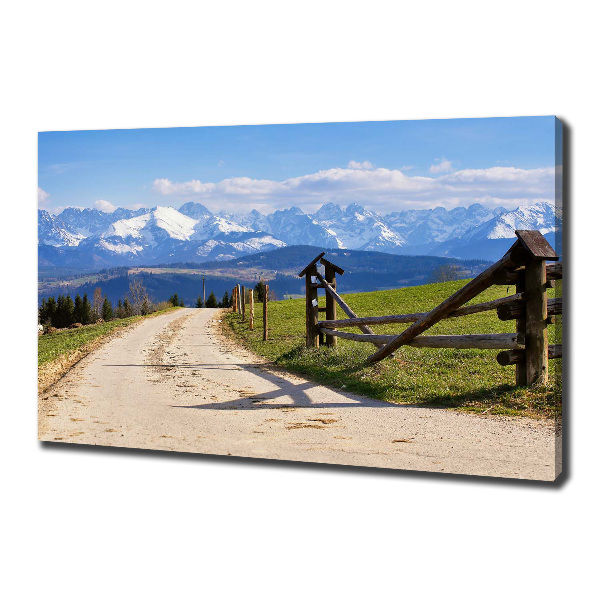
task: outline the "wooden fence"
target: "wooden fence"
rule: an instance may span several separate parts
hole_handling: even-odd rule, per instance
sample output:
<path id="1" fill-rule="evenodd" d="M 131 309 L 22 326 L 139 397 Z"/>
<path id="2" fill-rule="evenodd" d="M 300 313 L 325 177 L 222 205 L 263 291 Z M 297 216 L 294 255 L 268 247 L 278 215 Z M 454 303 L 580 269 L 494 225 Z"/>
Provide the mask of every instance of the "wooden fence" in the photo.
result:
<path id="1" fill-rule="evenodd" d="M 249 305 L 249 326 L 250 330 L 254 330 L 254 290 L 250 287 L 247 291 L 245 287 L 239 284 L 233 288 L 231 297 L 232 301 L 232 311 L 241 315 L 242 321 L 246 321 L 246 306 Z M 267 283 L 264 285 L 263 312 L 263 341 L 268 341 L 268 305 L 269 287 Z"/>
<path id="2" fill-rule="evenodd" d="M 382 360 L 404 344 L 415 347 L 500 349 L 497 359 L 500 365 L 516 365 L 516 384 L 523 385 L 547 384 L 548 378 L 548 359 L 562 358 L 562 345 L 548 345 L 547 325 L 553 321 L 555 315 L 562 314 L 562 298 L 547 300 L 547 289 L 553 286 L 555 279 L 562 279 L 562 263 L 557 261 L 557 255 L 539 231 L 516 230 L 517 240 L 502 258 L 432 310 L 424 313 L 392 315 L 377 317 L 358 317 L 337 292 L 336 275 L 343 275 L 344 270 L 324 258 L 324 251 L 312 261 L 298 274 L 306 280 L 306 347 L 318 347 L 323 344 L 335 346 L 337 337 L 374 344 L 377 349 L 367 360 L 372 363 Z M 499 320 L 516 320 L 516 332 L 508 334 L 432 335 L 420 335 L 441 320 L 496 309 Z M 505 298 L 467 306 L 462 306 L 491 285 L 516 285 L 516 293 Z M 399 335 L 376 335 L 368 325 L 412 323 Z M 318 307 L 318 289 L 324 289 L 326 294 L 326 308 Z M 336 302 L 349 317 L 345 319 L 336 319 Z M 343 332 L 337 328 L 358 327 L 362 333 Z M 325 276 L 319 274 L 317 262 L 324 266 Z M 319 321 L 319 315 L 323 311 L 326 318 Z"/>

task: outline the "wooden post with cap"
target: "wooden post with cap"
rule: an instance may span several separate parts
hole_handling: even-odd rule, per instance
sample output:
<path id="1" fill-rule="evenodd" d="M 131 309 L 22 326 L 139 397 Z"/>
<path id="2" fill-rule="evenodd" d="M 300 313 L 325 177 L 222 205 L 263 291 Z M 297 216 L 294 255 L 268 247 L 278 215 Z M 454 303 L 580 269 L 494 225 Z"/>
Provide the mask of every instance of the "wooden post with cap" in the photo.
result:
<path id="1" fill-rule="evenodd" d="M 344 270 L 322 257 L 320 260 L 321 264 L 325 266 L 325 280 L 330 284 L 334 291 L 336 289 L 336 274 L 343 275 Z M 334 299 L 330 294 L 326 294 L 326 308 L 325 312 L 327 320 L 336 320 L 336 303 Z M 325 343 L 327 346 L 334 347 L 337 345 L 337 337 L 332 335 L 327 335 L 325 339 Z"/>
<path id="2" fill-rule="evenodd" d="M 521 381 L 525 378 L 527 386 L 538 385 L 546 385 L 548 381 L 548 343 L 547 320 L 548 315 L 547 302 L 546 267 L 546 260 L 557 261 L 559 257 L 539 231 L 531 230 L 516 230 L 517 237 L 528 254 L 528 260 L 525 267 L 524 283 L 525 301 L 525 361 L 524 368 L 517 366 L 517 383 L 522 385 Z"/>
<path id="3" fill-rule="evenodd" d="M 318 308 L 318 290 L 316 282 L 317 272 L 317 262 L 324 256 L 325 252 L 323 252 L 314 259 L 299 273 L 299 277 L 305 277 L 306 297 L 306 348 L 319 348 Z"/>

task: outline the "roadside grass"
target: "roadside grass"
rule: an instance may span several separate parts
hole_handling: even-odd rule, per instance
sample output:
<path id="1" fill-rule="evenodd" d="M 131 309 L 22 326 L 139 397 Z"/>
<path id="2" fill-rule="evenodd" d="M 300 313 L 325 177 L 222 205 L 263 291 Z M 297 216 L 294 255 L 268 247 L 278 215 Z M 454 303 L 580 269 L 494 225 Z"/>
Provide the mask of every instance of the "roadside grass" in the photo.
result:
<path id="1" fill-rule="evenodd" d="M 373 365 L 367 365 L 366 358 L 375 351 L 374 345 L 339 339 L 337 348 L 305 349 L 305 300 L 269 302 L 269 341 L 262 342 L 262 304 L 255 306 L 255 330 L 250 332 L 248 322 L 242 322 L 240 315 L 228 311 L 224 320 L 230 333 L 238 338 L 251 350 L 278 365 L 315 381 L 378 399 L 396 403 L 448 408 L 491 415 L 526 416 L 536 418 L 559 418 L 561 414 L 562 372 L 560 359 L 550 361 L 549 385 L 530 389 L 514 386 L 515 367 L 502 367 L 496 362 L 497 350 L 467 350 L 400 347 L 393 356 Z M 377 316 L 428 311 L 462 287 L 467 280 L 368 293 L 346 294 L 341 293 L 349 305 L 359 316 Z M 514 333 L 515 322 L 498 320 L 495 310 L 441 321 L 424 334 Z M 472 300 L 469 304 L 487 301 L 515 293 L 514 286 L 493 286 Z M 398 334 L 409 325 L 392 324 L 372 326 L 375 333 Z M 561 343 L 561 316 L 557 316 L 556 325 L 549 326 L 549 344 Z M 556 289 L 549 290 L 549 297 L 562 295 L 559 280 Z M 319 305 L 324 306 L 324 296 L 319 296 Z M 345 316 L 338 306 L 338 319 Z M 357 328 L 344 330 L 360 333 Z"/>
<path id="2" fill-rule="evenodd" d="M 38 336 L 38 366 L 42 366 L 60 359 L 81 349 L 92 342 L 99 341 L 113 332 L 127 327 L 140 320 L 153 317 L 176 309 L 179 307 L 172 307 L 142 316 L 136 316 L 90 325 L 86 325 L 79 328 L 62 330 Z"/>

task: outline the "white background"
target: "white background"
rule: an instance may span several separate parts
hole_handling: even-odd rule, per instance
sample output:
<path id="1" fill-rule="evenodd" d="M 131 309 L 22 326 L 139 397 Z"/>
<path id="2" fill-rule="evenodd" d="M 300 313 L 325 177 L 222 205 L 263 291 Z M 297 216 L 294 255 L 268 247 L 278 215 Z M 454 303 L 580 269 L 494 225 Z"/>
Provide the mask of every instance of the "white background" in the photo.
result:
<path id="1" fill-rule="evenodd" d="M 371 598 L 386 597 L 535 598 L 581 597 L 593 595 L 598 535 L 598 432 L 597 349 L 587 337 L 598 324 L 586 311 L 598 285 L 591 267 L 598 254 L 599 151 L 597 16 L 579 2 L 278 2 L 14 2 L 2 8 L 0 41 L 2 62 L 0 188 L 3 266 L 2 421 L 4 586 L 9 588 L 8 598 Z M 556 114 L 571 126 L 571 332 L 569 472 L 562 485 L 500 482 L 482 479 L 215 459 L 42 447 L 36 440 L 35 346 L 36 226 L 36 131 L 47 130 L 526 115 Z"/>

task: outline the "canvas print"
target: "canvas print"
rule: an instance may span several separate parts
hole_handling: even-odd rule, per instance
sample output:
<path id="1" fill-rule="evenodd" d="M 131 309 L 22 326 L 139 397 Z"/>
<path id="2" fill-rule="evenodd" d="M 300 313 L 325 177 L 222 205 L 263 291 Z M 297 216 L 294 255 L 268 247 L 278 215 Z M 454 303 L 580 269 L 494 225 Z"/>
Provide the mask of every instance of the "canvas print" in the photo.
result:
<path id="1" fill-rule="evenodd" d="M 39 133 L 38 196 L 38 371 L 39 439 L 43 441 L 479 476 L 554 481 L 561 472 L 562 334 L 562 124 L 553 116 L 534 117 L 43 132 Z"/>

